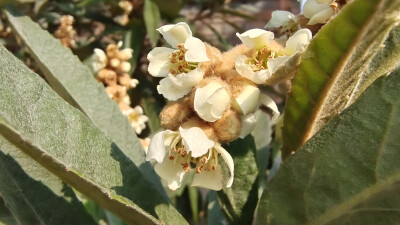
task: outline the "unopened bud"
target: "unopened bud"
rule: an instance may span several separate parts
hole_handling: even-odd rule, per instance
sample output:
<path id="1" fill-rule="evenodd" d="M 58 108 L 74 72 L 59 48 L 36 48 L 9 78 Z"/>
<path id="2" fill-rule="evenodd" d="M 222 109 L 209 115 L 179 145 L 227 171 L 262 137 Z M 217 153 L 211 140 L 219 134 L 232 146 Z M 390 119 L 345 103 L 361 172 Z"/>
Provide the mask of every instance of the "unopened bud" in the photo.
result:
<path id="1" fill-rule="evenodd" d="M 190 117 L 193 113 L 192 109 L 190 107 L 188 102 L 189 100 L 188 98 L 184 98 L 180 100 L 168 103 L 161 112 L 160 114 L 161 126 L 165 129 L 173 130 L 177 130 L 182 123 Z"/>
<path id="2" fill-rule="evenodd" d="M 125 48 L 125 49 L 119 51 L 118 54 L 118 58 L 123 61 L 126 61 L 130 59 L 131 57 L 132 59 L 133 49 L 129 48 Z"/>
<path id="3" fill-rule="evenodd" d="M 122 62 L 121 62 L 118 69 L 121 71 L 126 73 L 130 71 L 131 67 L 131 64 L 128 62 L 124 61 Z"/>
<path id="4" fill-rule="evenodd" d="M 218 141 L 222 143 L 225 142 L 229 142 L 234 140 L 238 138 L 240 134 L 241 130 L 241 122 L 238 115 L 235 111 L 231 110 L 227 110 L 222 116 L 222 118 L 211 124 L 218 138 Z"/>
<path id="5" fill-rule="evenodd" d="M 117 75 L 115 71 L 110 70 L 106 69 L 103 69 L 99 71 L 97 75 L 97 80 L 98 80 L 103 83 L 107 85 L 112 86 L 117 84 Z"/>
<path id="6" fill-rule="evenodd" d="M 114 68 L 116 68 L 120 66 L 121 62 L 120 60 L 116 58 L 112 58 L 110 61 L 110 66 Z"/>

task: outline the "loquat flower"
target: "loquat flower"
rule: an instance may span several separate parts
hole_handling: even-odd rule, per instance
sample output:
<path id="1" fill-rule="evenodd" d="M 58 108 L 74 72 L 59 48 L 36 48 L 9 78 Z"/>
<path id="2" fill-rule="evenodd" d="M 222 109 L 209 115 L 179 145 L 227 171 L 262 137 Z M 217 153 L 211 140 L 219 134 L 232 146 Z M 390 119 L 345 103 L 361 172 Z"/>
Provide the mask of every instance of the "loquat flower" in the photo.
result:
<path id="1" fill-rule="evenodd" d="M 154 48 L 147 56 L 149 63 L 148 72 L 155 77 L 164 77 L 157 87 L 158 92 L 169 100 L 173 101 L 181 98 L 190 92 L 193 87 L 203 79 L 204 73 L 201 68 L 201 63 L 209 60 L 206 50 L 205 44 L 199 39 L 192 36 L 192 33 L 189 27 L 186 23 L 181 22 L 173 25 L 166 25 L 156 29 L 161 33 L 164 38 L 173 48 L 161 47 Z"/>

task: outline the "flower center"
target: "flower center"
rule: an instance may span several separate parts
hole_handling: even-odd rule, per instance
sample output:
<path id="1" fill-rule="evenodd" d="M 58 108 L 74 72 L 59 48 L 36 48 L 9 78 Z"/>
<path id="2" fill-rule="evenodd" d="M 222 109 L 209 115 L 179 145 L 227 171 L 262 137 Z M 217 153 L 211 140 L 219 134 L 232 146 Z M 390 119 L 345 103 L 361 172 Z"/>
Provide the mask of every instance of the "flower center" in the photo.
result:
<path id="1" fill-rule="evenodd" d="M 183 44 L 179 44 L 177 45 L 178 49 L 174 51 L 173 51 L 170 57 L 170 66 L 169 71 L 172 75 L 176 75 L 182 73 L 187 73 L 197 68 L 198 64 L 197 62 L 187 62 L 185 59 L 185 53 L 187 50 L 185 49 Z"/>
<path id="2" fill-rule="evenodd" d="M 190 172 L 191 168 L 191 164 L 194 165 L 195 171 L 197 173 L 201 173 L 202 170 L 207 171 L 215 171 L 216 167 L 218 164 L 218 152 L 212 147 L 207 153 L 200 157 L 195 158 L 191 156 L 191 152 L 187 153 L 185 146 L 183 145 L 181 137 L 178 136 L 172 143 L 169 152 L 169 160 L 173 160 L 175 163 L 179 163 L 182 167 L 185 172 Z"/>
<path id="3" fill-rule="evenodd" d="M 133 110 L 128 116 L 128 120 L 131 122 L 137 122 L 139 119 L 140 114 L 135 110 Z"/>
<path id="4" fill-rule="evenodd" d="M 265 47 L 258 51 L 257 51 L 254 57 L 250 58 L 245 62 L 250 65 L 251 69 L 256 72 L 257 71 L 264 70 L 268 69 L 267 62 L 269 59 L 278 57 L 278 55 L 276 52 L 272 51 L 266 47 Z"/>

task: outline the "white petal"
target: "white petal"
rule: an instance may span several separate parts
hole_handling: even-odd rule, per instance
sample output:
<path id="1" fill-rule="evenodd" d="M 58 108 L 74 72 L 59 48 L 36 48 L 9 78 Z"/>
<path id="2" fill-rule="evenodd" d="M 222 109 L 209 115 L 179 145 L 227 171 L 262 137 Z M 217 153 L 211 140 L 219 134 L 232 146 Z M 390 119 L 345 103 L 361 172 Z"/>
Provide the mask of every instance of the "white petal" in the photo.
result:
<path id="1" fill-rule="evenodd" d="M 251 113 L 241 118 L 242 127 L 241 129 L 240 138 L 244 138 L 253 131 L 256 126 L 257 122 L 257 121 L 256 117 L 254 113 Z"/>
<path id="2" fill-rule="evenodd" d="M 230 188 L 233 182 L 234 176 L 234 163 L 232 158 L 230 154 L 223 148 L 219 145 L 215 145 L 215 147 L 214 147 L 221 156 L 227 165 L 229 169 L 230 173 L 230 177 L 226 183 L 226 187 Z"/>
<path id="3" fill-rule="evenodd" d="M 197 88 L 195 92 L 194 103 L 194 108 L 200 118 L 209 122 L 213 122 L 221 118 L 224 111 L 228 108 L 230 101 L 230 97 L 223 85 L 214 81 L 212 81 L 201 88 Z"/>
<path id="4" fill-rule="evenodd" d="M 304 5 L 303 10 L 303 14 L 306 18 L 310 18 L 314 16 L 316 14 L 326 9 L 331 8 L 330 5 L 330 3 L 319 3 L 315 0 L 307 0 L 305 4 Z"/>
<path id="5" fill-rule="evenodd" d="M 235 58 L 235 68 L 238 73 L 242 76 L 252 81 L 257 84 L 263 84 L 267 78 L 271 75 L 269 71 L 270 70 L 263 70 L 255 72 L 251 69 L 250 65 L 246 64 L 247 58 L 245 55 L 237 55 Z"/>
<path id="6" fill-rule="evenodd" d="M 203 78 L 204 74 L 199 65 L 199 67 L 192 71 L 188 73 L 184 73 L 174 76 L 170 74 L 165 78 L 161 80 L 159 85 L 157 87 L 158 93 L 163 95 L 166 98 L 171 101 L 177 100 L 181 98 L 187 94 L 192 90 L 193 86 L 200 82 Z"/>
<path id="7" fill-rule="evenodd" d="M 209 59 L 207 55 L 205 44 L 200 39 L 193 37 L 188 37 L 184 45 L 185 49 L 187 49 L 187 51 L 185 53 L 185 60 L 189 62 L 202 62 L 209 61 Z"/>
<path id="8" fill-rule="evenodd" d="M 161 47 L 157 47 L 148 53 L 147 58 L 149 62 L 148 70 L 151 75 L 155 77 L 165 77 L 169 74 L 170 60 L 170 56 L 174 50 L 169 48 Z"/>
<path id="9" fill-rule="evenodd" d="M 290 59 L 290 56 L 279 56 L 276 58 L 272 58 L 267 61 L 267 65 L 270 73 L 271 73 L 271 75 L 280 67 L 289 59 Z"/>
<path id="10" fill-rule="evenodd" d="M 296 52 L 300 50 L 301 48 L 309 43 L 312 37 L 312 34 L 310 30 L 308 29 L 300 29 L 287 40 L 286 44 L 285 53 L 288 55 L 292 55 Z"/>
<path id="11" fill-rule="evenodd" d="M 235 107 L 236 111 L 241 111 L 243 115 L 247 115 L 249 113 L 254 112 L 257 108 L 259 103 L 260 89 L 252 85 L 246 85 L 243 89 L 239 96 L 235 98 L 235 103 L 233 106 Z"/>
<path id="12" fill-rule="evenodd" d="M 146 157 L 147 162 L 148 161 L 152 159 L 154 159 L 159 163 L 161 163 L 164 159 L 164 158 L 167 153 L 167 151 L 164 144 L 164 131 L 163 131 L 156 133 L 151 139 Z"/>
<path id="13" fill-rule="evenodd" d="M 223 186 L 223 179 L 222 170 L 220 166 L 217 166 L 215 170 L 216 171 L 209 170 L 211 171 L 203 171 L 200 173 L 195 173 L 193 177 L 193 180 L 191 186 L 195 186 L 217 191 L 221 190 Z"/>
<path id="14" fill-rule="evenodd" d="M 271 15 L 271 19 L 269 21 L 266 25 L 265 28 L 274 28 L 283 26 L 288 23 L 292 20 L 295 20 L 295 15 L 292 13 L 288 11 L 280 10 L 275 10 L 277 11 L 273 11 Z"/>
<path id="15" fill-rule="evenodd" d="M 174 48 L 177 48 L 177 45 L 185 43 L 186 39 L 191 36 L 192 36 L 192 33 L 189 26 L 186 23 L 182 22 L 176 23 L 178 24 L 165 25 L 157 29 L 162 35 L 165 40 L 169 44 Z"/>
<path id="16" fill-rule="evenodd" d="M 267 107 L 272 110 L 273 114 L 272 118 L 271 119 L 272 122 L 279 118 L 280 113 L 276 104 L 268 95 L 262 94 L 260 96 L 260 104 L 265 105 L 263 106 Z"/>
<path id="17" fill-rule="evenodd" d="M 251 29 L 241 34 L 237 33 L 236 34 L 242 42 L 244 44 L 249 48 L 260 49 L 266 46 L 268 43 L 274 39 L 274 33 L 272 32 L 260 29 Z"/>
<path id="18" fill-rule="evenodd" d="M 311 25 L 312 25 L 320 23 L 326 23 L 335 13 L 333 9 L 332 8 L 328 8 L 316 14 L 312 17 L 310 19 L 308 23 L 306 24 Z"/>
<path id="19" fill-rule="evenodd" d="M 182 138 L 182 142 L 188 152 L 192 152 L 191 156 L 195 158 L 199 157 L 207 153 L 214 145 L 214 141 L 210 140 L 206 135 L 203 130 L 197 127 L 193 127 L 188 129 L 184 129 L 180 126 L 179 131 Z"/>
<path id="20" fill-rule="evenodd" d="M 106 67 L 108 58 L 107 57 L 104 51 L 100 49 L 96 48 L 94 50 L 94 59 L 95 59 L 93 63 L 92 64 L 93 69 L 97 72 L 98 71 Z"/>
<path id="21" fill-rule="evenodd" d="M 172 190 L 175 190 L 181 186 L 183 178 L 186 172 L 183 169 L 181 164 L 179 163 L 174 163 L 174 160 L 170 160 L 168 157 L 168 153 L 162 163 L 160 163 L 156 164 L 154 168 L 156 173 L 164 180 L 168 183 L 168 187 Z"/>

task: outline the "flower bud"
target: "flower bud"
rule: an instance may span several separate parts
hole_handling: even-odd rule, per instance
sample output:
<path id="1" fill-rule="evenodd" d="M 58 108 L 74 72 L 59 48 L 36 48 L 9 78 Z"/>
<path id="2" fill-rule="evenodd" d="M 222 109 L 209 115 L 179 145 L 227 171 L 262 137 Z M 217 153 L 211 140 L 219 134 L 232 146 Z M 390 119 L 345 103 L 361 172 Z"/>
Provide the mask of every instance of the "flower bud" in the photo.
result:
<path id="1" fill-rule="evenodd" d="M 125 48 L 125 49 L 119 51 L 118 54 L 118 58 L 123 61 L 126 61 L 130 59 L 131 57 L 132 59 L 133 49 L 129 48 Z"/>
<path id="2" fill-rule="evenodd" d="M 131 64 L 129 62 L 123 61 L 122 61 L 119 66 L 118 69 L 121 71 L 126 73 L 130 71 L 131 67 Z"/>
<path id="3" fill-rule="evenodd" d="M 211 124 L 217 137 L 219 142 L 229 142 L 234 140 L 238 138 L 240 134 L 242 125 L 240 120 L 236 112 L 232 110 L 227 110 L 222 116 L 222 118 Z"/>
<path id="4" fill-rule="evenodd" d="M 189 99 L 185 98 L 178 101 L 168 103 L 163 109 L 160 114 L 161 125 L 164 129 L 173 130 L 177 130 L 182 123 L 190 117 L 193 113 L 193 112 L 188 103 Z"/>
<path id="5" fill-rule="evenodd" d="M 121 62 L 118 58 L 112 58 L 110 61 L 110 66 L 114 68 L 118 68 L 120 66 Z"/>
<path id="6" fill-rule="evenodd" d="M 110 70 L 106 69 L 103 69 L 99 71 L 97 75 L 97 80 L 99 80 L 101 82 L 110 86 L 118 84 L 117 83 L 117 75 L 115 71 Z"/>
<path id="7" fill-rule="evenodd" d="M 198 86 L 194 94 L 194 108 L 199 117 L 208 122 L 213 122 L 221 118 L 222 114 L 227 110 L 230 105 L 230 96 L 226 89 L 225 90 L 226 83 L 220 79 L 214 77 L 207 79 L 203 80 Z"/>

